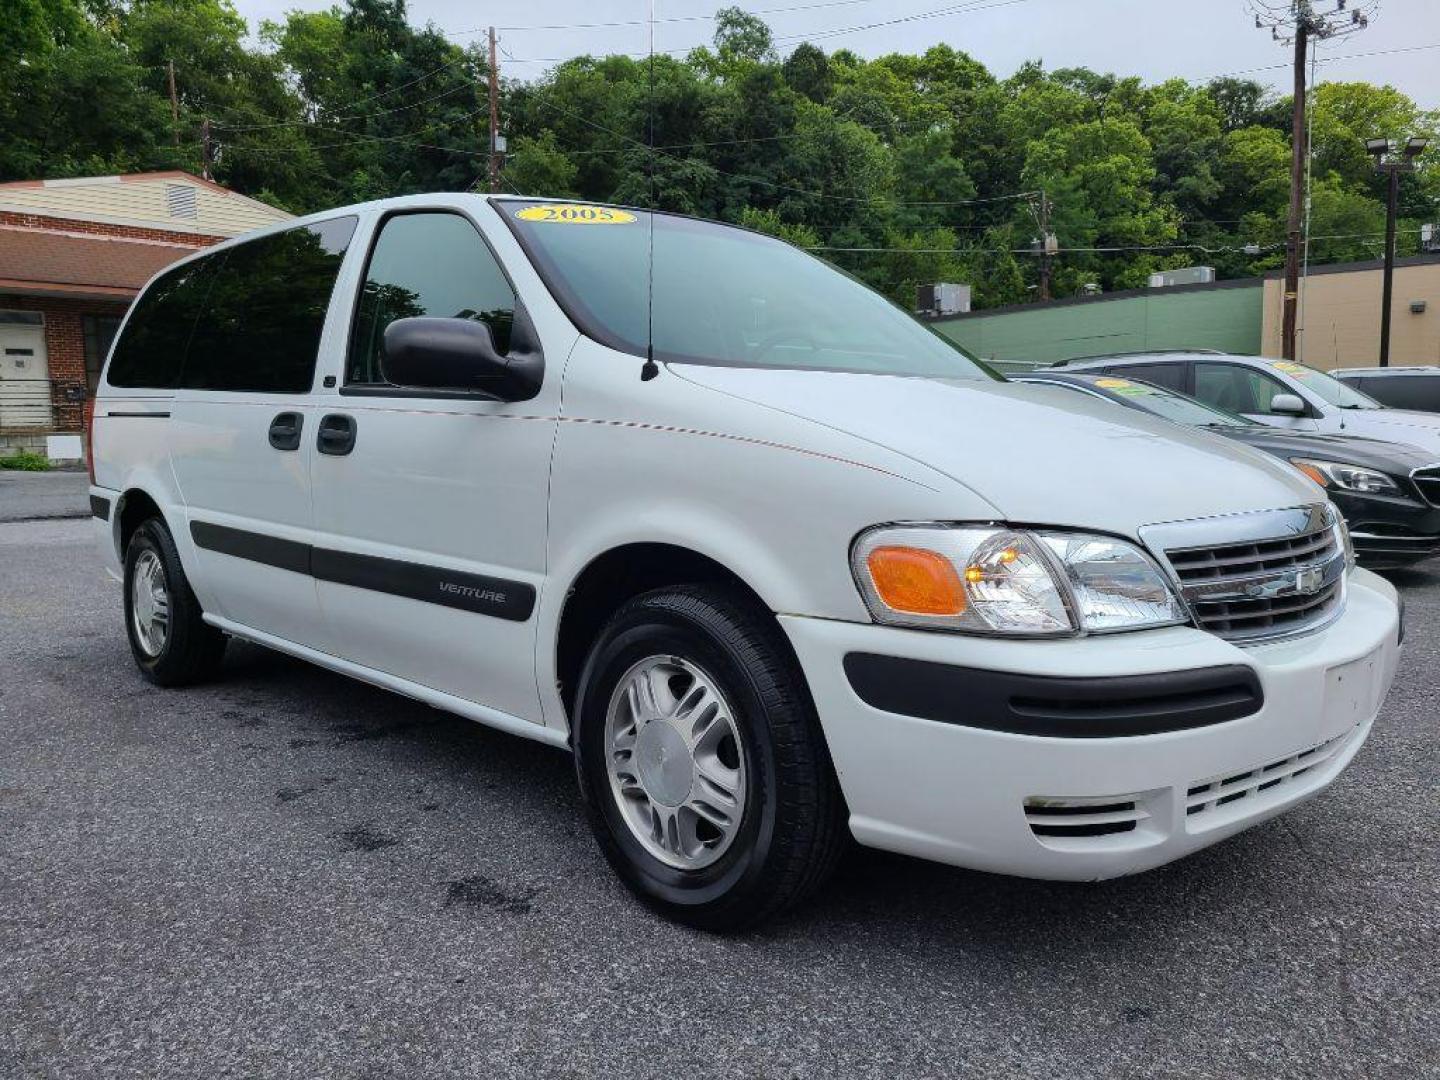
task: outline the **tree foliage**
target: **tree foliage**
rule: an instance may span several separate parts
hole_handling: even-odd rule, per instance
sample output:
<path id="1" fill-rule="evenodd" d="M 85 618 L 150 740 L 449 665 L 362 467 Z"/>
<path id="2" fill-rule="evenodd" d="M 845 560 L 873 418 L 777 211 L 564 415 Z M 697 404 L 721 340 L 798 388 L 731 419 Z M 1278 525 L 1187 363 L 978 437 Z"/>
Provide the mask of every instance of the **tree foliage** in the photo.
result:
<path id="1" fill-rule="evenodd" d="M 982 306 L 1018 302 L 1035 295 L 1043 200 L 1059 244 L 1053 275 L 1054 294 L 1138 286 L 1155 269 L 1205 262 L 1229 277 L 1260 272 L 1281 263 L 1289 185 L 1289 102 L 1244 79 L 1146 84 L 1134 77 L 1029 63 L 1005 80 L 950 45 L 871 59 L 802 43 L 783 54 L 766 23 L 736 7 L 717 14 L 713 43 L 684 57 L 577 56 L 532 79 L 502 81 L 506 190 L 652 206 L 734 221 L 811 248 L 908 304 L 920 282 L 968 281 Z M 0 181 L 201 166 L 200 126 L 210 121 L 220 182 L 298 212 L 381 196 L 484 187 L 488 146 L 487 70 L 479 49 L 409 22 L 404 0 L 354 0 L 259 26 L 254 40 L 228 0 L 0 0 L 7 32 L 0 44 Z M 1374 257 L 1383 227 L 1383 186 L 1363 148 L 1367 137 L 1427 135 L 1440 146 L 1440 119 L 1392 87 L 1328 82 L 1315 91 L 1311 261 Z M 1440 155 L 1433 148 L 1402 188 L 1401 252 L 1414 250 L 1420 222 L 1440 218 Z M 167 73 L 174 64 L 179 118 L 172 117 Z"/>

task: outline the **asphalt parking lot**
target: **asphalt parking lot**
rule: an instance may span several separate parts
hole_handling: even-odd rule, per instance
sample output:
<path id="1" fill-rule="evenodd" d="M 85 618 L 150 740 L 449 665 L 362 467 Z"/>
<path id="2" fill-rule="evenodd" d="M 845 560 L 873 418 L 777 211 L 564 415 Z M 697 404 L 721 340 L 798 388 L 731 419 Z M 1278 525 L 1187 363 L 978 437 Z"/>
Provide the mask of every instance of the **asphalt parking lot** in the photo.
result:
<path id="1" fill-rule="evenodd" d="M 252 646 L 233 647 L 222 683 L 177 693 L 154 690 L 133 671 L 120 622 L 120 595 L 91 557 L 86 520 L 0 523 L 0 1077 L 337 1077 L 440 1080 L 463 1077 L 1440 1076 L 1440 829 L 1437 644 L 1440 574 L 1400 575 L 1410 614 L 1407 658 L 1372 740 L 1352 767 L 1321 799 L 1176 865 L 1123 881 L 1081 887 L 1004 879 L 873 853 L 857 853 L 817 905 L 763 932 L 727 940 L 668 925 L 634 904 L 608 871 L 582 823 L 568 757 Z"/>

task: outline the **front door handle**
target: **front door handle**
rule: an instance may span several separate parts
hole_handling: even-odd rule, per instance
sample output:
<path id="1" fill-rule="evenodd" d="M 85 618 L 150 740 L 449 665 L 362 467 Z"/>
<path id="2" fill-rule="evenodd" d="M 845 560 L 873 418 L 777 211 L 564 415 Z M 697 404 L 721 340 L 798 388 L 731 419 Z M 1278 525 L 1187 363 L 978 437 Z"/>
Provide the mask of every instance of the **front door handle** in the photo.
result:
<path id="1" fill-rule="evenodd" d="M 268 433 L 269 444 L 274 448 L 283 451 L 294 451 L 299 448 L 303 424 L 303 414 L 296 412 L 285 412 L 277 415 L 272 421 Z"/>
<path id="2" fill-rule="evenodd" d="M 317 438 L 317 448 L 320 453 L 335 456 L 347 455 L 353 450 L 356 440 L 357 425 L 353 417 L 345 414 L 328 414 L 320 420 Z"/>

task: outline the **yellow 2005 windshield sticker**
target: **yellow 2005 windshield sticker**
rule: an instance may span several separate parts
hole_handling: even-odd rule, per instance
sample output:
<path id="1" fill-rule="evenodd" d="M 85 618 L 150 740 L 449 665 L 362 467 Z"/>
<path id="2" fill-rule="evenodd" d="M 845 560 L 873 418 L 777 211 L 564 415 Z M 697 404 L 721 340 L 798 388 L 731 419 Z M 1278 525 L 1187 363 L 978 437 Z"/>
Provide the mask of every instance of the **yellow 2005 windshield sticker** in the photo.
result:
<path id="1" fill-rule="evenodd" d="M 607 207 L 573 204 L 542 204 L 517 210 L 514 216 L 520 220 L 527 221 L 578 224 L 622 224 L 636 222 L 635 215 L 623 210 Z"/>
<path id="2" fill-rule="evenodd" d="M 1127 380 L 1122 378 L 1107 377 L 1096 379 L 1095 384 L 1097 387 L 1107 389 L 1119 389 L 1132 386 L 1133 384 Z"/>

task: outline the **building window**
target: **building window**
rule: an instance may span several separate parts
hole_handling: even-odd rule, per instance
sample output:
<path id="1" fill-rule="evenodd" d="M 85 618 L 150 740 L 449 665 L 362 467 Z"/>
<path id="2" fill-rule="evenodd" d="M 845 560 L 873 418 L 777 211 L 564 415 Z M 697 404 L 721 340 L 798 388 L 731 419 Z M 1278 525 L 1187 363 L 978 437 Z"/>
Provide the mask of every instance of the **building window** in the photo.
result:
<path id="1" fill-rule="evenodd" d="M 82 319 L 86 378 L 89 394 L 93 397 L 97 386 L 100 372 L 120 324 L 121 318 L 114 316 L 104 316 L 86 315 Z"/>
<path id="2" fill-rule="evenodd" d="M 43 326 L 44 322 L 43 313 L 34 311 L 0 309 L 0 325 L 10 325 Z"/>

